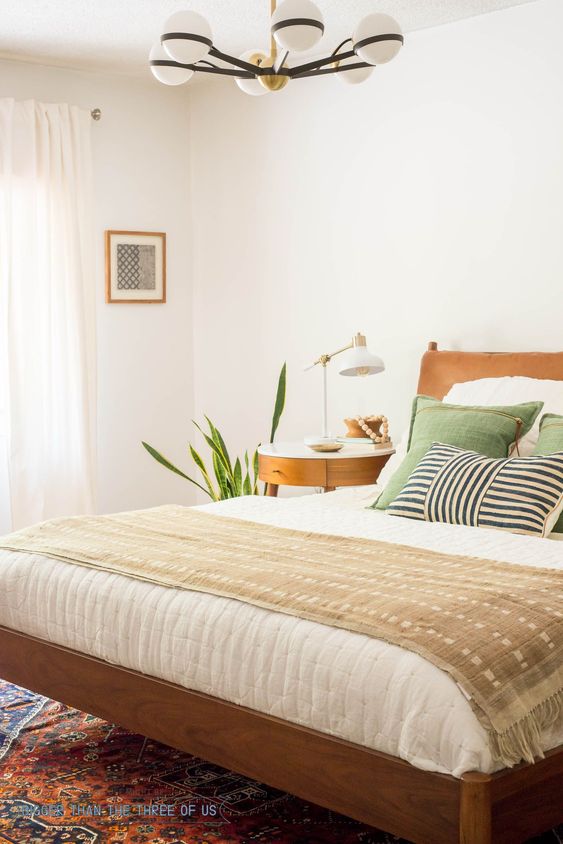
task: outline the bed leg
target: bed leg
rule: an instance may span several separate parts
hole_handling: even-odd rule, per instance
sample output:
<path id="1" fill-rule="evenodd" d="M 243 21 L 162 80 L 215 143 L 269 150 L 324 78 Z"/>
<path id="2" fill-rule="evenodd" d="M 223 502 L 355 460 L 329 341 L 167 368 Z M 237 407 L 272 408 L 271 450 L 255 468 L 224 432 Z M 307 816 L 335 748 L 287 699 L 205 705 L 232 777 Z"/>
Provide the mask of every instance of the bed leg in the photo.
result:
<path id="1" fill-rule="evenodd" d="M 476 772 L 468 772 L 461 777 L 460 803 L 459 844 L 492 844 L 491 829 L 492 814 L 491 795 L 491 779 L 489 775 Z"/>

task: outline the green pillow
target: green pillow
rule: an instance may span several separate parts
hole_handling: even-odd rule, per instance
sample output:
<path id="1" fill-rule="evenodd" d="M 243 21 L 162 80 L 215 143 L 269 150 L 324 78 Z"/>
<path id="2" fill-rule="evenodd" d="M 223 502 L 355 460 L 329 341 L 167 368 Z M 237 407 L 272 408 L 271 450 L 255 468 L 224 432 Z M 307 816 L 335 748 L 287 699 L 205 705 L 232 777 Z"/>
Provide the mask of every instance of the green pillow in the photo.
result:
<path id="1" fill-rule="evenodd" d="M 532 402 L 510 406 L 470 406 L 445 404 L 437 399 L 425 396 L 416 396 L 413 403 L 408 444 L 408 453 L 373 506 L 379 509 L 386 509 L 402 490 L 411 474 L 434 442 L 439 442 L 482 454 L 492 458 L 506 457 L 511 445 L 529 431 L 543 406 L 543 402 Z"/>
<path id="2" fill-rule="evenodd" d="M 563 452 L 563 416 L 549 413 L 543 416 L 540 423 L 540 429 L 538 441 L 533 451 L 533 455 L 539 455 L 543 456 L 558 452 Z M 563 533 L 563 512 L 552 530 L 553 533 Z"/>

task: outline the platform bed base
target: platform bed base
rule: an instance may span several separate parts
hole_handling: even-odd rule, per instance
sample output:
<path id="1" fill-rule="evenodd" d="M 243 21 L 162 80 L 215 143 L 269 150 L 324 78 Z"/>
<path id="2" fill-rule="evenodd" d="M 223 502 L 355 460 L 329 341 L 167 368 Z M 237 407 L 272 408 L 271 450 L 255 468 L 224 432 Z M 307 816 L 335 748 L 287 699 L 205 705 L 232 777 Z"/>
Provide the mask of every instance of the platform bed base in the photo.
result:
<path id="1" fill-rule="evenodd" d="M 399 759 L 127 669 L 85 655 L 0 626 L 0 676 L 6 680 L 118 724 L 149 737 L 414 842 L 430 844 L 516 844 L 563 822 L 563 746 L 551 751 L 543 761 L 492 775 L 469 773 L 460 778 L 422 771 Z"/>

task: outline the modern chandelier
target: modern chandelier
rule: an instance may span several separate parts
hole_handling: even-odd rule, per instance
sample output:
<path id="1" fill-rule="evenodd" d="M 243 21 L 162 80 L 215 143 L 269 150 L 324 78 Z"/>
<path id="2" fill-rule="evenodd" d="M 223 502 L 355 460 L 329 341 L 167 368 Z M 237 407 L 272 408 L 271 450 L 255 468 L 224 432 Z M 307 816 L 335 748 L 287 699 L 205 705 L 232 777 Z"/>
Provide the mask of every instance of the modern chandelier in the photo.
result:
<path id="1" fill-rule="evenodd" d="M 211 27 L 205 18 L 197 12 L 187 10 L 174 13 L 166 22 L 159 42 L 154 45 L 149 56 L 151 71 L 160 82 L 167 85 L 178 85 L 189 81 L 195 72 L 233 77 L 239 88 L 249 95 L 256 96 L 284 89 L 290 80 L 332 74 L 346 82 L 354 84 L 363 82 L 372 74 L 373 66 L 388 63 L 399 51 L 404 41 L 400 26 L 390 15 L 373 13 L 363 18 L 356 27 L 352 35 L 337 46 L 330 55 L 292 66 L 287 65 L 289 54 L 309 50 L 317 45 L 324 33 L 324 23 L 322 13 L 312 0 L 284 0 L 276 8 L 276 0 L 271 0 L 271 46 L 269 54 L 259 49 L 249 49 L 236 58 L 214 47 Z M 213 63 L 210 59 L 218 60 L 224 64 Z"/>

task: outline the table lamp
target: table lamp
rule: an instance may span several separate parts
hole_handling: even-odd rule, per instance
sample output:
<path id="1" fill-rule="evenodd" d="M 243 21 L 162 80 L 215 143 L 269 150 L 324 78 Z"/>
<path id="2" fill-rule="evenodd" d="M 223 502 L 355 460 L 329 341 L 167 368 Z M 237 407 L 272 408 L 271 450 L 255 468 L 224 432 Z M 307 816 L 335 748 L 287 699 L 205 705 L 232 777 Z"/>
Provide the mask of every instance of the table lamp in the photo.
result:
<path id="1" fill-rule="evenodd" d="M 346 353 L 341 362 L 338 374 L 346 376 L 367 376 L 382 372 L 385 367 L 384 362 L 368 350 L 365 336 L 358 332 L 353 338 L 351 343 L 330 354 L 323 354 L 312 364 L 305 368 L 305 372 L 320 364 L 323 369 L 323 397 L 322 420 L 322 432 L 321 437 L 314 440 L 331 440 L 328 431 L 327 369 L 327 365 L 335 356 Z"/>

